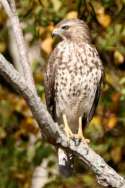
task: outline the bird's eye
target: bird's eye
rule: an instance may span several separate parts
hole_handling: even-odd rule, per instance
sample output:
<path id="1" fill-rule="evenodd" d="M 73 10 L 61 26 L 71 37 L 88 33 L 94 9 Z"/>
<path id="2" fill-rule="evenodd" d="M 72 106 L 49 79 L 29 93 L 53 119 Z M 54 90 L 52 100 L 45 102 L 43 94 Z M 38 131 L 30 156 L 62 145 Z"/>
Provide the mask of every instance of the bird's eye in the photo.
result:
<path id="1" fill-rule="evenodd" d="M 69 29 L 69 26 L 67 25 L 63 26 L 62 25 L 62 29 L 66 30 Z"/>

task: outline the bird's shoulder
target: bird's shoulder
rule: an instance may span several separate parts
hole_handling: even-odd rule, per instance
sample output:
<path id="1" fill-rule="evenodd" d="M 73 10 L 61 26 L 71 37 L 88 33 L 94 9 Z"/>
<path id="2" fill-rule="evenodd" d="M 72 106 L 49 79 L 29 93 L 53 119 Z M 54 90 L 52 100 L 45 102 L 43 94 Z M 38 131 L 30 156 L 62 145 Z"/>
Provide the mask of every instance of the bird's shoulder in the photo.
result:
<path id="1" fill-rule="evenodd" d="M 103 74 L 104 70 L 103 65 L 98 52 L 95 46 L 91 44 L 83 43 L 85 42 L 80 43 L 76 43 L 72 42 L 65 40 L 67 41 L 62 41 L 59 43 L 57 45 L 52 52 L 49 58 L 47 68 L 47 72 L 49 75 L 48 74 L 49 78 L 52 73 L 53 75 L 55 71 L 59 66 L 61 64 L 64 62 L 64 64 L 73 64 L 71 63 L 79 60 L 85 65 L 90 67 L 90 69 L 92 69 L 94 68 L 98 70 Z"/>
<path id="2" fill-rule="evenodd" d="M 100 70 L 102 74 L 104 73 L 104 69 L 102 61 L 98 52 L 95 46 L 91 44 L 87 44 L 85 47 L 85 49 L 88 62 L 89 60 L 90 65 L 92 65 L 98 70 Z"/>

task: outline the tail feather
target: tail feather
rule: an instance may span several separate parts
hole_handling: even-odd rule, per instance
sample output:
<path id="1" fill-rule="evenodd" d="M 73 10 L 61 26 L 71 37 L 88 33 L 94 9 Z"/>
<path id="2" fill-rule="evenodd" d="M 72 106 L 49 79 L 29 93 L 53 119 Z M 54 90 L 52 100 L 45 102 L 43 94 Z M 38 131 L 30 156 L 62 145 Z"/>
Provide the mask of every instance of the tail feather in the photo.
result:
<path id="1" fill-rule="evenodd" d="M 62 149 L 60 147 L 58 150 L 58 157 L 59 171 L 62 176 L 67 177 L 72 176 L 73 174 L 74 165 L 73 158 L 73 154 L 72 154 L 68 152 L 68 153 Z"/>

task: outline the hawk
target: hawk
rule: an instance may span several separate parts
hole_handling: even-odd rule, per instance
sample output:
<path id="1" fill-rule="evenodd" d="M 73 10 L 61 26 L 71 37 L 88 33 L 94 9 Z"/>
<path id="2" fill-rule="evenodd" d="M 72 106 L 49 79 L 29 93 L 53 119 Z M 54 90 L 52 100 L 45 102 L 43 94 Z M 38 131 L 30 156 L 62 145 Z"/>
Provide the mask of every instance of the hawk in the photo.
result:
<path id="1" fill-rule="evenodd" d="M 60 37 L 61 41 L 57 45 L 51 54 L 49 58 L 48 63 L 46 70 L 45 77 L 45 94 L 47 107 L 53 118 L 60 125 L 64 124 L 64 129 L 67 137 L 74 137 L 85 141 L 83 134 L 83 130 L 85 126 L 89 123 L 93 116 L 99 99 L 100 93 L 101 84 L 103 76 L 103 66 L 98 53 L 96 49 L 92 44 L 89 29 L 86 23 L 79 19 L 66 19 L 57 24 L 52 34 Z M 67 156 L 69 154 L 62 151 L 63 152 L 59 152 L 59 155 L 65 155 L 65 160 L 68 160 L 63 165 L 68 168 L 68 162 L 69 160 Z M 59 168 L 63 171 L 66 170 Z"/>

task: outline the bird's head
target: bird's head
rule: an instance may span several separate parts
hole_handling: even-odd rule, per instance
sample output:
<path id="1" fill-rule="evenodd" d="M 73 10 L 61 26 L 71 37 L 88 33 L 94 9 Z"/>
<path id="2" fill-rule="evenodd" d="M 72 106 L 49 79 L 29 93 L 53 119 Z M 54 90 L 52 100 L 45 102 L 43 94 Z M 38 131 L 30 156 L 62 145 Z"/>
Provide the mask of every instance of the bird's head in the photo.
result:
<path id="1" fill-rule="evenodd" d="M 83 21 L 79 19 L 65 19 L 58 23 L 52 33 L 53 36 L 58 36 L 63 40 L 69 40 L 77 42 L 83 41 L 82 42 L 90 43 L 91 41 L 91 39 L 89 29 L 86 23 Z"/>

